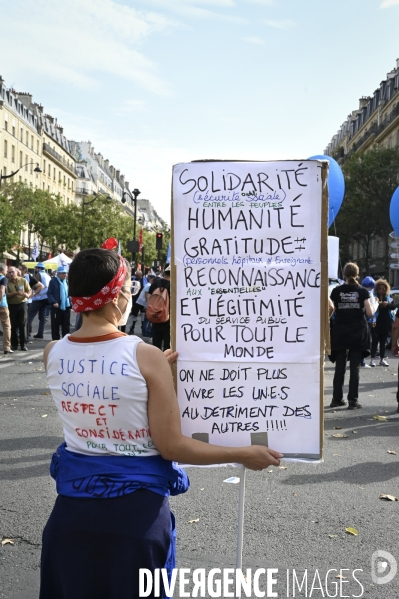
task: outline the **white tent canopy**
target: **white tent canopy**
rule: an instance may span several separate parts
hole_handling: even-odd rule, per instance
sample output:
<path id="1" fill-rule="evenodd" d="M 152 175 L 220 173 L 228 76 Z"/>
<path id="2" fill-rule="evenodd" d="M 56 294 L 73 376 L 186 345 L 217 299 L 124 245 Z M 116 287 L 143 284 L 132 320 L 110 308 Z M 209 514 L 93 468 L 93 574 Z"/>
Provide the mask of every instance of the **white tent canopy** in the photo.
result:
<path id="1" fill-rule="evenodd" d="M 49 265 L 53 265 L 56 263 L 60 266 L 65 266 L 69 265 L 72 261 L 72 259 L 71 259 L 62 252 L 59 255 L 44 261 L 42 262 L 45 266 Z"/>
<path id="2" fill-rule="evenodd" d="M 67 256 L 62 252 L 57 256 L 58 264 L 60 266 L 64 266 L 69 265 L 72 261 L 72 259 Z"/>

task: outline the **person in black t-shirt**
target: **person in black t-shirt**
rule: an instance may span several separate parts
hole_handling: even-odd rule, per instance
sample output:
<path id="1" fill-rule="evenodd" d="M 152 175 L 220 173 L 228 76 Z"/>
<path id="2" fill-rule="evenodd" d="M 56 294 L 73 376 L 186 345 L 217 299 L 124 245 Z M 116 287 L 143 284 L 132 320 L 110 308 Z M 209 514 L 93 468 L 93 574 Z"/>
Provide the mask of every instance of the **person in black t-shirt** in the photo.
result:
<path id="1" fill-rule="evenodd" d="M 166 322 L 160 323 L 152 323 L 153 345 L 164 351 L 170 348 L 170 318 Z M 149 294 L 152 294 L 156 288 L 164 288 L 168 291 L 169 297 L 169 304 L 170 302 L 170 267 L 168 266 L 164 271 L 164 277 L 155 279 L 149 290 Z"/>
<path id="2" fill-rule="evenodd" d="M 335 318 L 331 333 L 331 361 L 335 362 L 335 371 L 333 385 L 333 397 L 330 407 L 339 407 L 347 404 L 343 399 L 343 391 L 344 379 L 349 351 L 350 371 L 348 398 L 348 409 L 362 408 L 358 401 L 359 369 L 361 358 L 369 355 L 370 342 L 366 316 L 371 317 L 374 309 L 370 303 L 368 290 L 357 283 L 359 271 L 358 266 L 353 263 L 347 263 L 344 268 L 343 274 L 346 283 L 333 289 L 330 296 L 335 308 Z"/>

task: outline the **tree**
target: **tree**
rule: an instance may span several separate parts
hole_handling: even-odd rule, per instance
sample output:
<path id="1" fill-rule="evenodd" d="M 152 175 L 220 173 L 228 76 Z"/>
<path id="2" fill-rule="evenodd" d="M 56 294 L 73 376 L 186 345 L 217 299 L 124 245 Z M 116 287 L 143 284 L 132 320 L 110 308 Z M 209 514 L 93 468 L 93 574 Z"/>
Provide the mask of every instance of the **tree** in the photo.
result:
<path id="1" fill-rule="evenodd" d="M 9 183 L 0 187 L 0 252 L 8 251 L 15 246 L 20 244 L 21 232 L 24 227 L 26 221 L 32 193 L 31 189 L 21 183 Z"/>
<path id="2" fill-rule="evenodd" d="M 82 226 L 82 206 L 79 206 L 79 213 L 81 221 L 79 232 L 83 232 L 82 248 L 96 247 L 100 247 L 106 238 L 113 237 L 117 238 L 122 243 L 124 251 L 127 250 L 126 245 L 128 240 L 131 236 L 131 232 L 133 228 L 133 222 L 132 217 L 128 216 L 122 206 L 116 202 L 108 200 L 104 197 L 100 197 L 90 204 L 88 203 L 84 206 L 83 227 Z"/>
<path id="3" fill-rule="evenodd" d="M 54 228 L 54 235 L 51 241 L 50 249 L 53 255 L 61 246 L 68 250 L 73 251 L 80 245 L 81 221 L 81 209 L 75 204 L 71 204 L 67 205 L 61 204 L 58 209 L 56 215 L 56 220 Z"/>
<path id="4" fill-rule="evenodd" d="M 347 161 L 343 168 L 346 186 L 345 198 L 335 222 L 330 229 L 330 234 L 334 235 L 336 230 L 339 237 L 342 249 L 342 257 L 349 257 L 348 247 L 354 239 L 362 246 L 364 258 L 358 260 L 361 270 L 368 273 L 371 259 L 371 243 L 373 239 L 381 237 L 385 240 L 386 250 L 385 271 L 388 276 L 388 235 L 392 229 L 389 216 L 389 210 L 391 198 L 399 183 L 399 149 L 382 149 L 376 147 L 365 153 L 356 153 Z"/>
<path id="5" fill-rule="evenodd" d="M 156 260 L 158 260 L 158 251 L 155 246 L 156 244 L 156 232 L 150 231 L 143 229 L 143 235 L 144 257 L 146 265 L 150 265 Z M 170 229 L 165 227 L 159 231 L 163 233 L 163 248 L 160 253 L 160 260 L 162 264 L 165 264 L 167 255 L 168 245 L 170 241 Z M 141 258 L 141 255 L 138 256 L 138 262 Z"/>

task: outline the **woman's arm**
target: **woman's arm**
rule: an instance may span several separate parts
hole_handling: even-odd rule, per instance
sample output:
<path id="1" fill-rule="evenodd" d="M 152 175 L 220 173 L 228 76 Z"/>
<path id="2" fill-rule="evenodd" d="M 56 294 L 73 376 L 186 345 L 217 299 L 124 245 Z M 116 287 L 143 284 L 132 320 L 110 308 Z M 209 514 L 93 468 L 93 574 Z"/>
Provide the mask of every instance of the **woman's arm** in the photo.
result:
<path id="1" fill-rule="evenodd" d="M 43 353 L 43 360 L 46 373 L 47 371 L 47 362 L 48 356 L 50 351 L 57 341 L 58 340 L 54 340 L 54 341 L 49 342 L 46 346 Z"/>
<path id="2" fill-rule="evenodd" d="M 137 359 L 140 370 L 147 383 L 149 396 L 148 401 L 148 414 L 151 436 L 159 452 L 165 459 L 197 465 L 208 465 L 219 463 L 238 462 L 253 470 L 261 470 L 271 465 L 279 465 L 279 460 L 283 455 L 264 446 L 232 447 L 224 447 L 201 442 L 183 435 L 181 429 L 179 408 L 174 388 L 172 376 L 169 364 L 162 352 L 152 346 L 142 343 L 137 347 Z"/>
<path id="3" fill-rule="evenodd" d="M 364 299 L 364 306 L 367 317 L 372 317 L 378 306 L 379 305 L 376 306 L 371 304 L 370 299 L 366 299 L 365 301 Z"/>

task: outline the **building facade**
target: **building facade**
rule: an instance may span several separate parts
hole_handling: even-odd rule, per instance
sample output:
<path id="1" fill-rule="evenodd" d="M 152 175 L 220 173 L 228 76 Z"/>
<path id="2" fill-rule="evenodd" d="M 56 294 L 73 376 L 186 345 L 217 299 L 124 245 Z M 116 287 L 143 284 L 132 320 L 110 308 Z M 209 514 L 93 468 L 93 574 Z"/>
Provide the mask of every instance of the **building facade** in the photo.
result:
<path id="1" fill-rule="evenodd" d="M 140 227 L 144 228 L 147 230 L 155 232 L 162 230 L 168 227 L 167 223 L 160 217 L 151 203 L 149 199 L 137 199 L 137 216 Z"/>
<path id="2" fill-rule="evenodd" d="M 104 159 L 103 154 L 94 152 L 94 147 L 90 141 L 84 142 L 69 141 L 71 148 L 77 163 L 78 180 L 76 190 L 77 203 L 80 203 L 85 196 L 96 194 L 103 194 L 108 196 L 123 206 L 127 215 L 134 217 L 134 209 L 129 199 L 125 198 L 123 194 L 129 189 L 129 183 L 125 181 L 124 175 L 112 165 L 108 159 Z"/>
<path id="3" fill-rule="evenodd" d="M 366 152 L 376 146 L 383 148 L 399 148 L 399 59 L 397 59 L 395 68 L 389 72 L 378 88 L 374 92 L 372 96 L 365 96 L 359 99 L 359 108 L 350 114 L 325 149 L 324 154 L 331 156 L 337 160 L 341 166 L 355 153 Z M 372 258 L 370 266 L 370 273 L 375 277 L 382 276 L 385 271 L 386 248 L 388 240 L 376 237 L 371 244 L 370 253 Z M 361 244 L 354 240 L 349 247 L 350 257 L 355 261 L 361 260 L 364 256 L 364 250 Z M 399 288 L 399 269 L 390 269 L 389 278 L 392 285 Z"/>
<path id="4" fill-rule="evenodd" d="M 41 166 L 42 160 L 42 140 L 39 131 L 37 112 L 33 107 L 27 107 L 15 90 L 7 88 L 4 84 L 4 80 L 0 77 L 0 165 L 1 173 L 6 176 L 18 170 L 20 171 L 11 179 L 15 182 L 22 182 L 34 188 L 40 188 L 42 184 L 41 174 L 33 172 L 36 166 Z"/>

